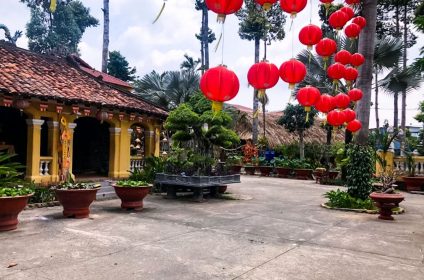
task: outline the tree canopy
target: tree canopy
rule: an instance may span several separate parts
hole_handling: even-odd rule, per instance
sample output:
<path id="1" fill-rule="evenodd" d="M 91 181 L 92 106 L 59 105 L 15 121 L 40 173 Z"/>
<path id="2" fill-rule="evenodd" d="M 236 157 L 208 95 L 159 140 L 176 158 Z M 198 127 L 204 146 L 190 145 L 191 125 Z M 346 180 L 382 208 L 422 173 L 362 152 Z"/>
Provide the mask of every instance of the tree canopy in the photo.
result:
<path id="1" fill-rule="evenodd" d="M 75 0 L 62 1 L 58 3 L 55 13 L 51 13 L 49 9 L 50 1 L 46 0 L 41 1 L 29 0 L 21 0 L 21 2 L 26 3 L 31 10 L 31 18 L 27 25 L 26 34 L 29 40 L 28 46 L 31 51 L 42 53 L 48 53 L 63 56 L 73 53 L 78 53 L 78 44 L 81 40 L 83 34 L 88 27 L 93 27 L 98 25 L 98 20 L 90 15 L 90 10 L 83 5 L 81 1 Z"/>
<path id="2" fill-rule="evenodd" d="M 128 62 L 124 56 L 118 51 L 113 51 L 109 52 L 109 57 L 107 65 L 107 73 L 126 82 L 133 81 L 136 79 L 135 72 L 136 74 L 136 68 L 134 67 L 130 67 Z"/>

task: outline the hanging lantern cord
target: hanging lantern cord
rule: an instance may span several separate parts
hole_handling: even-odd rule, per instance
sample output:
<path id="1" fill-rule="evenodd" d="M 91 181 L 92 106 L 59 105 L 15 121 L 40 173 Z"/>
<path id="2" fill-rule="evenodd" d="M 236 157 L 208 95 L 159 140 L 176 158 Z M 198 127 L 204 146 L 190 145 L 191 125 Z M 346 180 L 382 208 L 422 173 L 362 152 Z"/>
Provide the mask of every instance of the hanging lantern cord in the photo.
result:
<path id="1" fill-rule="evenodd" d="M 221 53 L 222 58 L 221 60 L 221 64 L 224 65 L 224 51 L 225 35 L 225 30 L 224 26 L 226 25 L 222 24 L 222 38 Z"/>

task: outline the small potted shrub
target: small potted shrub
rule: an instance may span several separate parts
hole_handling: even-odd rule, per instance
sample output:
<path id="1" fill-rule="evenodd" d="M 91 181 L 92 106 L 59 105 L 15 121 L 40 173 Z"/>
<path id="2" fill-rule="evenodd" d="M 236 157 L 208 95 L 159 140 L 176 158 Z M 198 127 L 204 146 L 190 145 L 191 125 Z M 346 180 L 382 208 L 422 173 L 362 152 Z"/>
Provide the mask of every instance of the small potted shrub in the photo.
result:
<path id="1" fill-rule="evenodd" d="M 372 192 L 369 196 L 373 201 L 375 206 L 379 208 L 379 219 L 389 220 L 393 220 L 392 213 L 392 209 L 398 207 L 400 202 L 404 200 L 404 196 L 401 193 L 395 192 L 394 185 L 396 181 L 397 174 L 392 171 L 384 171 L 379 177 L 381 189 L 375 192 Z"/>
<path id="2" fill-rule="evenodd" d="M 325 177 L 326 172 L 327 172 L 326 168 L 320 167 L 316 168 L 313 172 L 313 178 L 315 179 L 316 183 L 320 183 L 322 178 Z"/>
<path id="3" fill-rule="evenodd" d="M 63 214 L 65 217 L 82 218 L 88 218 L 90 213 L 90 209 L 89 208 L 91 204 L 96 198 L 96 193 L 100 188 L 100 184 L 86 183 L 81 182 L 76 184 L 68 175 L 68 180 L 57 185 L 53 187 L 56 196 L 58 200 L 63 207 Z"/>
<path id="4" fill-rule="evenodd" d="M 254 157 L 253 156 L 251 162 L 246 163 L 244 167 L 244 169 L 247 175 L 255 175 L 256 167 L 258 160 L 258 158 Z"/>
<path id="5" fill-rule="evenodd" d="M 33 188 L 19 178 L 23 174 L 17 170 L 22 167 L 19 163 L 11 162 L 9 159 L 14 156 L 5 154 L 0 154 L 0 231 L 7 231 L 16 229 L 18 224 L 18 215 L 26 206 L 30 197 L 33 193 Z"/>
<path id="6" fill-rule="evenodd" d="M 290 160 L 281 158 L 274 158 L 274 161 L 275 171 L 280 178 L 286 178 L 290 176 L 292 172 L 291 164 Z"/>
<path id="7" fill-rule="evenodd" d="M 229 156 L 226 162 L 227 165 L 230 169 L 233 175 L 234 174 L 240 174 L 242 166 L 242 156 L 233 155 L 235 156 Z"/>
<path id="8" fill-rule="evenodd" d="M 152 185 L 146 182 L 145 174 L 143 170 L 137 170 L 132 172 L 130 177 L 126 180 L 121 180 L 116 183 L 113 186 L 117 195 L 121 200 L 121 208 L 129 210 L 135 209 L 139 209 L 143 208 L 143 200 L 151 190 Z"/>
<path id="9" fill-rule="evenodd" d="M 260 157 L 259 160 L 259 167 L 258 167 L 261 174 L 261 176 L 269 176 L 272 171 L 273 167 L 271 165 L 269 161 L 267 161 L 265 157 Z"/>
<path id="10" fill-rule="evenodd" d="M 402 177 L 403 181 L 405 182 L 406 190 L 410 192 L 411 191 L 420 191 L 422 187 L 424 184 L 424 176 L 415 176 L 416 167 L 413 153 L 411 152 L 405 152 L 406 158 L 406 162 L 408 169 L 408 175 Z"/>
<path id="11" fill-rule="evenodd" d="M 302 160 L 292 160 L 291 162 L 291 166 L 293 169 L 294 174 L 297 179 L 307 180 L 308 179 L 312 178 L 312 175 L 313 171 L 310 164 Z"/>

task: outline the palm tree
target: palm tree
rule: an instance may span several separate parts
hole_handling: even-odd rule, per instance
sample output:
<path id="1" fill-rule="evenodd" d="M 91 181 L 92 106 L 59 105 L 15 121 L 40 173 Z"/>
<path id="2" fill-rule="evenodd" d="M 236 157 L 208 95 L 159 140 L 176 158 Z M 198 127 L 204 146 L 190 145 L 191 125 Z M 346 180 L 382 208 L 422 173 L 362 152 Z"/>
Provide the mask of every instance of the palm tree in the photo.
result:
<path id="1" fill-rule="evenodd" d="M 376 28 L 377 0 L 364 0 L 362 3 L 362 16 L 367 20 L 367 24 L 360 34 L 358 48 L 359 53 L 363 54 L 366 62 L 359 68 L 359 77 L 357 81 L 357 87 L 363 91 L 364 95 L 362 99 L 357 104 L 356 111 L 358 120 L 362 122 L 362 128 L 359 132 L 356 139 L 359 145 L 367 145 L 368 140 L 370 111 L 371 95 L 371 91 L 373 76 L 373 64 Z"/>
<path id="2" fill-rule="evenodd" d="M 375 82 L 374 80 L 375 92 L 375 107 L 376 127 L 379 128 L 379 114 L 378 109 L 379 99 L 379 91 L 378 74 L 385 70 L 389 70 L 397 66 L 402 56 L 402 50 L 403 46 L 401 40 L 397 38 L 391 37 L 385 37 L 380 39 L 377 38 L 375 42 L 374 57 L 373 66 L 374 70 L 374 74 Z M 397 98 L 394 99 L 397 100 Z"/>
<path id="3" fill-rule="evenodd" d="M 180 69 L 184 71 L 195 71 L 199 70 L 197 68 L 200 63 L 201 63 L 200 59 L 194 60 L 194 58 L 189 56 L 186 54 L 184 54 L 184 56 L 185 60 L 180 64 Z"/>
<path id="4" fill-rule="evenodd" d="M 103 3 L 103 8 L 102 10 L 104 15 L 103 36 L 102 57 L 102 72 L 107 73 L 108 54 L 109 52 L 109 0 L 104 0 Z"/>
<path id="5" fill-rule="evenodd" d="M 200 77 L 195 71 L 168 71 L 160 74 L 153 70 L 151 73 L 147 74 L 140 79 L 135 81 L 134 86 L 136 93 L 142 97 L 164 108 L 170 109 L 174 109 L 180 104 L 188 101 L 192 95 L 198 92 Z"/>

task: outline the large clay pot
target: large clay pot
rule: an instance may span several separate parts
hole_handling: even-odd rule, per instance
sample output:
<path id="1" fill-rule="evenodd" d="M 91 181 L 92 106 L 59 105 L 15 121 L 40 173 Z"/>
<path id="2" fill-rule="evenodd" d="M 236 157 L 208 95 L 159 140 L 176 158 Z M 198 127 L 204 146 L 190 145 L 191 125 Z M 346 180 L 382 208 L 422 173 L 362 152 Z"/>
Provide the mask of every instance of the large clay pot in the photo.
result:
<path id="1" fill-rule="evenodd" d="M 333 179 L 332 180 L 336 179 L 339 173 L 339 171 L 329 171 L 329 179 Z"/>
<path id="2" fill-rule="evenodd" d="M 404 182 L 405 182 L 406 190 L 410 192 L 411 191 L 421 191 L 422 187 L 424 184 L 424 177 L 422 176 L 419 176 L 415 177 L 402 177 Z"/>
<path id="3" fill-rule="evenodd" d="M 91 204 L 96 198 L 96 194 L 99 188 L 93 189 L 80 189 L 68 190 L 56 189 L 55 192 L 56 196 L 60 203 L 63 207 L 63 214 L 65 217 L 84 218 L 88 218 L 90 213 L 90 209 L 89 208 Z"/>
<path id="4" fill-rule="evenodd" d="M 379 208 L 380 210 L 380 214 L 378 218 L 380 219 L 387 220 L 393 220 L 392 213 L 392 209 L 398 207 L 399 203 L 404 200 L 404 196 L 403 195 L 399 193 L 389 194 L 377 192 L 372 192 L 369 196 L 374 202 L 375 206 Z"/>
<path id="5" fill-rule="evenodd" d="M 311 169 L 294 169 L 294 172 L 296 179 L 308 180 L 309 179 L 312 177 L 313 170 Z"/>
<path id="6" fill-rule="evenodd" d="M 286 178 L 290 176 L 291 175 L 292 169 L 291 168 L 281 167 L 275 167 L 275 171 L 278 175 L 278 177 L 282 178 Z"/>
<path id="7" fill-rule="evenodd" d="M 19 222 L 18 217 L 19 213 L 25 208 L 28 203 L 29 198 L 32 194 L 29 195 L 12 197 L 0 197 L 0 231 L 7 231 L 16 229 Z"/>
<path id="8" fill-rule="evenodd" d="M 257 167 L 259 168 L 261 175 L 262 176 L 269 176 L 272 170 L 272 167 L 268 166 L 261 166 Z"/>
<path id="9" fill-rule="evenodd" d="M 149 194 L 151 187 L 152 186 L 132 187 L 122 187 L 114 185 L 115 186 L 113 186 L 117 195 L 121 200 L 121 208 L 129 210 L 134 209 L 139 209 L 143 208 L 143 199 Z"/>
<path id="10" fill-rule="evenodd" d="M 233 175 L 234 174 L 240 174 L 241 172 L 241 170 L 242 166 L 240 165 L 234 165 L 230 167 L 232 169 L 230 169 Z"/>
<path id="11" fill-rule="evenodd" d="M 256 167 L 254 166 L 245 166 L 244 169 L 247 175 L 255 175 L 255 173 Z"/>

